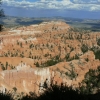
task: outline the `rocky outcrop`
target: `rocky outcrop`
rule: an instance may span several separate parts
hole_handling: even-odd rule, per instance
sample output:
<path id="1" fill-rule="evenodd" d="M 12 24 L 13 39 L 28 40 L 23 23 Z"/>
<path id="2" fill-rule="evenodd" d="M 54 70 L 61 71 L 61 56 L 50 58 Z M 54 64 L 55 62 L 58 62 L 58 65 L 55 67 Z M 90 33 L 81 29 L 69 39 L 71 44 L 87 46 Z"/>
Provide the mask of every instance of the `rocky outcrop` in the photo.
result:
<path id="1" fill-rule="evenodd" d="M 8 87 L 9 85 L 10 89 L 13 89 L 13 87 L 16 87 L 19 93 L 20 92 L 25 92 L 27 93 L 31 91 L 38 93 L 39 91 L 40 86 L 38 85 L 42 84 L 41 88 L 42 87 L 45 80 L 46 80 L 47 78 L 49 83 L 51 78 L 51 72 L 50 74 L 49 68 L 43 69 L 45 68 L 41 69 L 34 69 L 31 68 L 27 69 L 22 69 L 24 70 L 20 69 L 21 70 L 17 69 L 19 70 L 2 71 L 0 75 L 1 80 L 5 81 L 2 83 L 0 83 L 1 87 L 2 85 L 2 84 L 8 89 L 7 85 Z M 21 67 L 25 68 L 24 66 Z"/>

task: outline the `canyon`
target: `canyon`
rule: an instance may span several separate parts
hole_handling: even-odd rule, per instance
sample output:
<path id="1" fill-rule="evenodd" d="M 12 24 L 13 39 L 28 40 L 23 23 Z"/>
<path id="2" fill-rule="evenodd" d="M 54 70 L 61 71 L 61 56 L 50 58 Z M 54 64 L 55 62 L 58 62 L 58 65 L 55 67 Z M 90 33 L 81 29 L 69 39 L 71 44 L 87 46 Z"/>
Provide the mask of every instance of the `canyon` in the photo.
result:
<path id="1" fill-rule="evenodd" d="M 11 90 L 15 87 L 17 88 L 17 92 L 22 92 L 29 93 L 30 91 L 34 92 L 38 94 L 42 91 L 44 82 L 47 81 L 48 86 L 50 86 L 51 82 L 53 80 L 53 84 L 57 84 L 59 85 L 62 83 L 66 84 L 69 86 L 73 86 L 73 88 L 75 88 L 79 86 L 79 82 L 80 84 L 84 79 L 85 74 L 90 70 L 88 69 L 96 69 L 100 64 L 99 57 L 95 55 L 96 51 L 99 51 L 100 47 L 99 42 L 100 36 L 100 32 L 94 32 L 83 30 L 76 29 L 61 21 L 51 21 L 49 22 L 43 22 L 40 24 L 33 25 L 20 27 L 21 28 L 7 30 L 0 32 L 0 84 L 0 90 L 4 92 L 5 92 L 5 89 L 10 90 Z M 74 73 L 74 76 L 71 75 Z"/>

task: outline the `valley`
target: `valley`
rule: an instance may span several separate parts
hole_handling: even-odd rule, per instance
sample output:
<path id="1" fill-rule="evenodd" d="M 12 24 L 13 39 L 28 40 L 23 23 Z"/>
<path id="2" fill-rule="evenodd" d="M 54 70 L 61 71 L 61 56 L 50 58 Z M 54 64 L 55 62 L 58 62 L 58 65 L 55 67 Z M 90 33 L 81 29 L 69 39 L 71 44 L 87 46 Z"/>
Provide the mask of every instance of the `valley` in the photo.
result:
<path id="1" fill-rule="evenodd" d="M 48 86 L 50 86 L 51 81 L 55 84 L 61 85 L 59 84 L 63 83 L 69 86 L 73 86 L 73 88 L 79 87 L 79 83 L 81 83 L 85 78 L 85 74 L 91 69 L 97 69 L 100 64 L 100 36 L 100 32 L 95 32 L 87 30 L 72 27 L 70 25 L 63 21 L 46 21 L 48 22 L 43 22 L 38 24 L 25 26 L 21 26 L 15 29 L 11 28 L 11 29 L 0 32 L 0 85 L 0 90 L 5 92 L 5 87 L 7 90 L 11 90 L 15 87 L 17 88 L 17 92 L 22 92 L 29 93 L 30 91 L 34 92 L 38 94 L 42 91 L 43 87 L 42 87 L 44 82 L 47 81 Z"/>

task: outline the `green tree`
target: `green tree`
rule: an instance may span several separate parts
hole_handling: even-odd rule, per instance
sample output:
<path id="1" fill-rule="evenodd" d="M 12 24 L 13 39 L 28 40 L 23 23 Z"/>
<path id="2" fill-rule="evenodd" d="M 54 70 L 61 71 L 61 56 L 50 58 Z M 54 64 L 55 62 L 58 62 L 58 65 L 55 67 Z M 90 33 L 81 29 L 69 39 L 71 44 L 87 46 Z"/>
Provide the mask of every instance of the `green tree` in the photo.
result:
<path id="1" fill-rule="evenodd" d="M 1 64 L 2 69 L 5 70 L 5 68 L 3 64 Z"/>
<path id="2" fill-rule="evenodd" d="M 18 91 L 17 90 L 17 88 L 15 87 L 13 87 L 14 92 Z"/>
<path id="3" fill-rule="evenodd" d="M 72 80 L 75 79 L 75 81 L 78 75 L 75 71 L 75 68 L 71 62 L 70 65 L 71 69 L 67 69 L 69 72 L 64 73 Z"/>
<path id="4" fill-rule="evenodd" d="M 97 41 L 97 45 L 100 46 L 100 37 Z"/>
<path id="5" fill-rule="evenodd" d="M 6 69 L 7 71 L 8 63 L 8 62 L 6 62 Z"/>
<path id="6" fill-rule="evenodd" d="M 88 51 L 88 46 L 84 44 L 83 44 L 81 48 L 82 52 L 84 53 Z"/>
<path id="7" fill-rule="evenodd" d="M 100 66 L 98 66 L 98 68 L 94 70 L 95 69 L 89 69 L 89 71 L 85 74 L 85 78 L 82 82 L 84 85 L 85 83 L 84 92 L 86 94 L 93 94 L 98 92 L 99 90 L 100 92 Z"/>
<path id="8" fill-rule="evenodd" d="M 39 67 L 40 66 L 38 62 L 35 63 L 36 67 Z"/>

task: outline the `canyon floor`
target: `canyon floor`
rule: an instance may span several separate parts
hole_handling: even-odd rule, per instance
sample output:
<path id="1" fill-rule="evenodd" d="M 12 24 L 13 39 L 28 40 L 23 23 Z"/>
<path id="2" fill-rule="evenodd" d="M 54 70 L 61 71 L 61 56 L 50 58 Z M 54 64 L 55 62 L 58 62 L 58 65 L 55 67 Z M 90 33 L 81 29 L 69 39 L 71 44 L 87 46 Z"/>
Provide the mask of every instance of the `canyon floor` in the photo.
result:
<path id="1" fill-rule="evenodd" d="M 45 81 L 47 81 L 49 87 L 51 81 L 55 84 L 59 84 L 63 83 L 68 85 L 69 86 L 78 87 L 79 85 L 84 79 L 85 74 L 90 70 L 88 69 L 96 69 L 99 65 L 100 67 L 100 60 L 99 62 L 100 56 L 100 32 L 93 32 L 86 30 L 78 29 L 74 28 L 62 21 L 51 21 L 49 22 L 43 22 L 39 24 L 35 24 L 33 25 L 20 27 L 15 29 L 11 28 L 11 29 L 0 32 L 0 90 L 4 92 L 5 92 L 5 88 L 8 90 L 12 90 L 16 87 L 17 88 L 17 92 L 22 92 L 29 93 L 30 91 L 38 93 L 41 92 L 42 86 Z"/>

